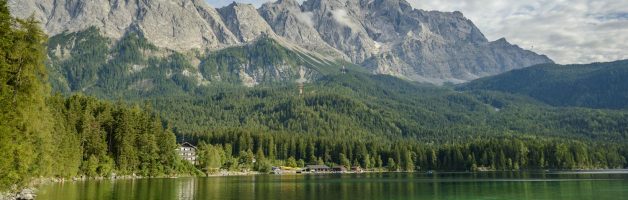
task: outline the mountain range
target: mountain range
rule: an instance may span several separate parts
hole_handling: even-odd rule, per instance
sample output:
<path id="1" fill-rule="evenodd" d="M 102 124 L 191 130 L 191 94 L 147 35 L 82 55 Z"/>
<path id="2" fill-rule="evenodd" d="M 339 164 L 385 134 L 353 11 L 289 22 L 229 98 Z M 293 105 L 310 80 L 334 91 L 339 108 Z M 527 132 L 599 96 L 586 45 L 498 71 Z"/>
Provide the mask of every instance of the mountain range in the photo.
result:
<path id="1" fill-rule="evenodd" d="M 250 86 L 268 83 L 285 83 L 300 80 L 311 82 L 318 78 L 331 73 L 338 73 L 342 67 L 377 74 L 391 75 L 407 80 L 440 84 L 448 82 L 459 83 L 537 64 L 554 63 L 550 58 L 521 48 L 502 39 L 490 42 L 473 23 L 459 12 L 428 11 L 412 8 L 405 0 L 309 0 L 299 3 L 295 0 L 281 0 L 267 3 L 258 8 L 248 4 L 234 3 L 221 8 L 213 8 L 202 0 L 96 0 L 88 1 L 66 0 L 9 0 L 9 7 L 17 18 L 35 17 L 54 42 L 49 48 L 53 85 L 61 90 L 75 91 L 105 90 L 114 88 L 130 90 L 137 89 L 144 91 L 153 90 L 157 82 L 170 81 L 181 87 L 181 80 L 196 87 L 227 82 Z M 105 74 L 127 77 L 126 85 L 114 84 Z M 133 37 L 145 45 L 130 58 L 127 52 L 137 50 L 137 43 L 122 45 Z"/>

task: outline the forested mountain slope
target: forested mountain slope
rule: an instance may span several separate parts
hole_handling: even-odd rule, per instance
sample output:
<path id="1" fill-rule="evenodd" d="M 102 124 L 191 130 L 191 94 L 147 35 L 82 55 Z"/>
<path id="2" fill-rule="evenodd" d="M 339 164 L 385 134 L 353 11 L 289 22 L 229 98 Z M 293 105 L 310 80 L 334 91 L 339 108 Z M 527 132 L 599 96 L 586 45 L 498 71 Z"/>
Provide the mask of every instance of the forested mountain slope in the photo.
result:
<path id="1" fill-rule="evenodd" d="M 116 97 L 128 96 L 147 97 L 168 94 L 180 94 L 215 85 L 229 85 L 252 86 L 268 84 L 292 84 L 299 80 L 310 82 L 324 75 L 340 72 L 341 67 L 355 68 L 352 64 L 341 61 L 332 61 L 292 48 L 283 46 L 280 41 L 267 37 L 261 37 L 249 44 L 227 48 L 211 52 L 193 52 L 185 54 L 157 47 L 149 42 L 141 35 L 131 32 L 118 41 L 113 41 L 101 35 L 97 28 L 91 28 L 81 32 L 61 34 L 50 38 L 48 46 L 50 77 L 53 89 L 64 93 L 79 92 L 105 97 Z"/>
<path id="2" fill-rule="evenodd" d="M 459 89 L 464 90 L 490 90 L 530 96 L 538 100 L 554 106 L 573 106 L 595 108 L 620 109 L 628 108 L 628 73 L 628 59 L 619 61 L 604 63 L 596 63 L 581 65 L 565 65 L 547 64 L 516 70 L 495 76 L 483 78 L 460 86 Z"/>
<path id="3" fill-rule="evenodd" d="M 306 84 L 304 95 L 300 96 L 296 85 L 262 87 L 258 88 L 226 87 L 207 89 L 187 98 L 176 96 L 162 96 L 151 101 L 164 117 L 173 122 L 180 134 L 201 135 L 211 130 L 229 127 L 249 128 L 258 130 L 288 132 L 296 134 L 349 135 L 412 138 L 428 141 L 449 140 L 462 137 L 509 135 L 522 135 L 553 136 L 596 139 L 621 139 L 627 136 L 627 113 L 620 111 L 573 108 L 555 108 L 528 97 L 488 91 L 458 92 L 453 89 L 409 82 L 385 75 L 370 75 L 351 71 L 346 74 L 326 76 L 311 84 Z"/>
<path id="4" fill-rule="evenodd" d="M 575 169 L 628 168 L 628 111 L 555 107 L 526 96 L 486 90 L 457 91 L 452 88 L 412 82 L 387 75 L 375 75 L 352 64 L 322 58 L 312 52 L 288 45 L 278 38 L 259 36 L 247 43 L 205 53 L 195 51 L 180 53 L 151 44 L 143 34 L 131 32 L 116 40 L 102 36 L 96 27 L 77 32 L 66 32 L 48 39 L 34 19 L 20 20 L 11 17 L 5 0 L 0 0 L 0 168 L 0 191 L 26 184 L 34 177 L 110 177 L 120 175 L 165 176 L 222 170 L 242 171 L 255 170 L 266 172 L 274 165 L 302 166 L 306 163 L 351 166 L 390 171 L 441 170 L 464 171 L 468 170 Z M 176 142 L 184 139 L 199 146 L 198 166 L 181 160 L 175 155 Z M 226 16 L 243 10 L 236 5 L 219 13 Z M 239 31 L 238 38 L 247 39 L 249 35 Z M 318 1 L 310 0 L 308 6 L 316 7 Z M 81 92 L 101 99 L 76 95 Z M 299 83 L 303 83 L 304 94 L 299 93 Z M 230 30 L 243 24 L 228 24 Z M 67 95 L 50 95 L 57 92 Z"/>
<path id="5" fill-rule="evenodd" d="M 488 91 L 458 92 L 453 89 L 413 83 L 383 75 L 370 75 L 350 71 L 346 74 L 326 76 L 314 83 L 305 85 L 305 93 L 300 96 L 296 86 L 280 86 L 249 88 L 240 87 L 207 89 L 187 98 L 164 96 L 149 100 L 163 117 L 173 123 L 176 132 L 187 141 L 197 142 L 208 148 L 211 155 L 253 155 L 267 159 L 291 160 L 295 163 L 300 163 L 354 166 L 359 165 L 366 168 L 385 168 L 389 170 L 476 170 L 478 166 L 493 169 L 542 169 L 607 168 L 626 167 L 627 152 L 625 146 L 628 135 L 628 113 L 620 111 L 573 108 L 556 108 L 528 97 Z M 224 159 L 218 162 L 225 165 L 207 164 L 209 168 L 230 167 L 235 161 Z"/>

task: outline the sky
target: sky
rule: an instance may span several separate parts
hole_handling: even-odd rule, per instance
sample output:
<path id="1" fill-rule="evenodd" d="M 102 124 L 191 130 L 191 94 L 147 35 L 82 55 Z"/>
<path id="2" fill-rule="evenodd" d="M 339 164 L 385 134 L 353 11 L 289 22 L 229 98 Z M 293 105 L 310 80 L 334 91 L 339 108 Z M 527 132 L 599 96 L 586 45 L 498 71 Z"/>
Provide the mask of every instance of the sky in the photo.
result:
<path id="1" fill-rule="evenodd" d="M 496 40 L 503 37 L 510 42 L 523 48 L 547 55 L 556 62 L 562 64 L 577 64 L 628 59 L 628 0 L 407 0 L 414 8 L 426 10 L 451 11 L 460 11 L 477 25 L 489 40 Z M 221 7 L 234 1 L 232 0 L 206 0 L 215 7 Z M 242 3 L 251 3 L 258 6 L 270 0 L 235 0 Z"/>

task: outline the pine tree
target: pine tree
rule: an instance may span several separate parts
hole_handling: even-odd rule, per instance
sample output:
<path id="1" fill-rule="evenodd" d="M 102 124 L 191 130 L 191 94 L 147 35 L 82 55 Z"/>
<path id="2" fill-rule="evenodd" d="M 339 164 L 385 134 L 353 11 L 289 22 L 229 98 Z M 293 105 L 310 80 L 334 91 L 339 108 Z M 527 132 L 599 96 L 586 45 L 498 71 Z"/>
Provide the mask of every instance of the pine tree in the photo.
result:
<path id="1" fill-rule="evenodd" d="M 388 171 L 398 171 L 398 169 L 397 165 L 394 160 L 393 158 L 388 158 L 387 167 Z"/>
<path id="2" fill-rule="evenodd" d="M 276 158 L 276 147 L 274 141 L 275 140 L 271 137 L 269 140 L 267 147 L 268 149 L 268 158 L 271 160 L 275 160 Z"/>
<path id="3" fill-rule="evenodd" d="M 404 168 L 405 171 L 414 171 L 415 167 L 414 166 L 414 162 L 412 158 L 412 152 L 407 150 L 402 154 L 404 154 L 403 158 Z"/>
<path id="4" fill-rule="evenodd" d="M 45 34 L 40 30 L 37 22 L 32 18 L 25 20 L 16 20 L 11 18 L 8 10 L 6 0 L 1 0 L 0 5 L 0 44 L 0 81 L 0 102 L 2 106 L 0 116 L 0 150 L 8 155 L 0 157 L 0 187 L 23 183 L 31 176 L 47 176 L 52 174 L 53 151 L 51 131 L 53 127 L 49 110 L 45 103 L 46 98 L 49 94 L 49 89 L 46 83 L 47 76 L 44 64 L 45 56 L 44 44 L 46 40 Z"/>
<path id="5" fill-rule="evenodd" d="M 163 166 L 164 170 L 163 172 L 167 175 L 171 175 L 175 174 L 177 169 L 179 159 L 178 158 L 175 151 L 173 151 L 177 146 L 176 141 L 176 137 L 169 127 L 163 131 L 157 134 L 157 143 L 159 150 L 158 149 L 159 161 L 162 166 Z"/>
<path id="6" fill-rule="evenodd" d="M 136 136 L 137 136 L 135 127 L 136 120 L 131 111 L 122 110 L 118 114 L 114 136 L 114 153 L 116 159 L 116 163 L 118 168 L 122 174 L 130 174 L 134 172 L 137 167 L 139 163 L 135 146 Z"/>
<path id="7" fill-rule="evenodd" d="M 344 154 L 342 153 L 341 152 L 339 156 L 340 158 L 340 165 L 341 165 L 348 169 L 351 168 L 351 162 L 348 157 Z"/>

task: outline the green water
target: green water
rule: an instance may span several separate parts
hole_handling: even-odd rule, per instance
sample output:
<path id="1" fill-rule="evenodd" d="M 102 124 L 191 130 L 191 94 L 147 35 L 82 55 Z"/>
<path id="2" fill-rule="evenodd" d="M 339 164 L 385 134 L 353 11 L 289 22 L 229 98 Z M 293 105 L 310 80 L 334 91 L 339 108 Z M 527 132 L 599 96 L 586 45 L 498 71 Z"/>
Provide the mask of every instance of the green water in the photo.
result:
<path id="1" fill-rule="evenodd" d="M 578 199 L 613 200 L 628 199 L 628 174 L 615 172 L 607 173 L 501 173 L 440 173 L 436 174 L 408 173 L 304 175 L 269 175 L 234 177 L 122 180 L 114 181 L 93 181 L 48 185 L 39 189 L 37 199 L 44 200 L 71 199 L 92 200 L 106 199 L 117 200 L 147 199 L 182 200 L 195 199 L 216 200 L 239 199 L 237 200 L 268 199 L 303 200 L 312 199 L 331 200 L 336 199 L 351 200 L 360 200 L 383 199 L 387 200 L 404 199 L 429 199 L 433 200 L 466 199 L 526 199 L 543 200 Z"/>

